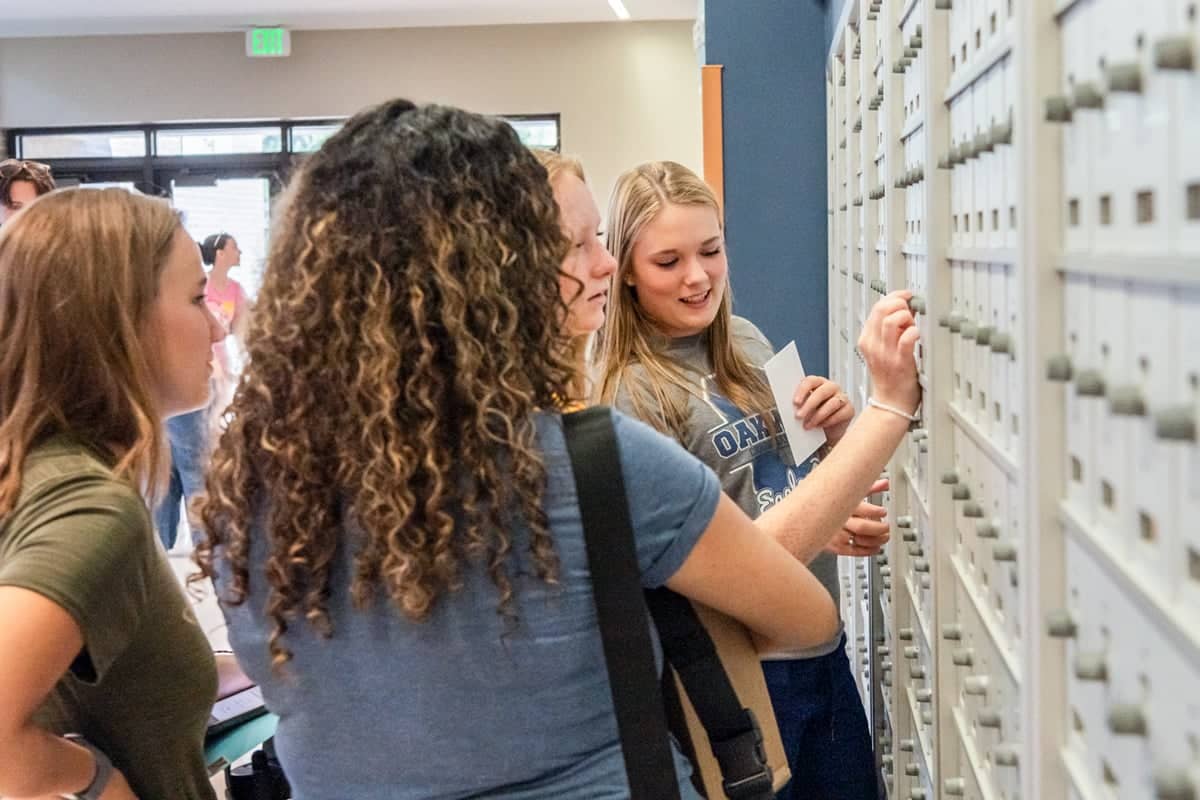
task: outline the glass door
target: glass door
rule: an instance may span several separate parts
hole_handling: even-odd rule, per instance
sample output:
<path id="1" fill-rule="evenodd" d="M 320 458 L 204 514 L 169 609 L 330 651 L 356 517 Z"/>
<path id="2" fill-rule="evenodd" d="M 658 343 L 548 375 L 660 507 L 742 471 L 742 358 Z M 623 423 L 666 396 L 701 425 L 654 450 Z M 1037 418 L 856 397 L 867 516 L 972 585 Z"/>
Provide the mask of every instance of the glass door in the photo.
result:
<path id="1" fill-rule="evenodd" d="M 268 247 L 272 181 L 267 177 L 204 177 L 179 175 L 170 179 L 170 188 L 174 206 L 182 212 L 185 229 L 198 243 L 211 234 L 226 233 L 235 238 L 242 253 L 240 265 L 231 271 L 231 277 L 240 283 L 250 298 L 254 298 L 261 283 Z"/>

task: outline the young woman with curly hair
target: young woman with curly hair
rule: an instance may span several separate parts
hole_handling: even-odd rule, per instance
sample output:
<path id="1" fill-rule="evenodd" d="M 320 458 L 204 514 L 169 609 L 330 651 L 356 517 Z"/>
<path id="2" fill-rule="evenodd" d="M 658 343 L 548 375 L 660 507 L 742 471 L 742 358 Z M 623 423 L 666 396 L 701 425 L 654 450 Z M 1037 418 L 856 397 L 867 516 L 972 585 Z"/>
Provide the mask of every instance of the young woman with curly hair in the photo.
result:
<path id="1" fill-rule="evenodd" d="M 215 577 L 235 651 L 279 718 L 276 745 L 296 798 L 563 798 L 628 796 L 627 783 L 593 602 L 578 504 L 558 406 L 578 376 L 558 278 L 568 246 L 546 173 L 505 122 L 452 109 L 396 100 L 358 114 L 303 164 L 285 198 L 247 343 L 249 359 L 213 460 L 200 513 L 208 539 L 197 550 L 204 572 Z M 773 643 L 799 647 L 825 640 L 836 630 L 833 603 L 814 577 L 722 497 L 716 477 L 675 443 L 614 411 L 642 583 L 667 586 L 722 610 Z M 681 796 L 695 800 L 685 759 L 675 753 Z"/>
<path id="2" fill-rule="evenodd" d="M 205 305 L 205 277 L 195 245 L 167 203 L 116 189 L 69 189 L 39 198 L 0 229 L 0 796 L 12 798 L 58 796 L 129 800 L 214 800 L 203 756 L 203 739 L 218 684 L 213 655 L 153 531 L 146 503 L 165 488 L 167 457 L 162 419 L 204 406 L 208 400 L 211 347 L 225 334 Z"/>

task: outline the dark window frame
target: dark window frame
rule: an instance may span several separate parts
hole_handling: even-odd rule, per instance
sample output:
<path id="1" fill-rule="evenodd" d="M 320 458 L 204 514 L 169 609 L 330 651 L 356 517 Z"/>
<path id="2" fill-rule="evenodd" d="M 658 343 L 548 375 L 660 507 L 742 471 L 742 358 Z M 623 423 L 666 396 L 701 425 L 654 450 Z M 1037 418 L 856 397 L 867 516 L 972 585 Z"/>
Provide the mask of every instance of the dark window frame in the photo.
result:
<path id="1" fill-rule="evenodd" d="M 141 131 L 145 137 L 145 155 L 140 157 L 62 158 L 38 159 L 51 167 L 55 176 L 74 182 L 117 180 L 132 180 L 140 192 L 160 196 L 170 196 L 170 179 L 181 174 L 216 178 L 255 176 L 270 177 L 273 195 L 283 188 L 297 163 L 307 155 L 306 151 L 294 151 L 293 129 L 345 123 L 346 117 L 317 117 L 311 118 L 208 120 L 189 122 L 26 127 L 10 129 L 5 132 L 8 152 L 17 158 L 24 158 L 23 137 Z M 162 156 L 155 151 L 159 132 L 278 127 L 280 136 L 280 151 L 276 153 L 256 153 Z M 498 116 L 509 121 L 554 121 L 557 136 L 553 150 L 561 151 L 562 122 L 560 113 L 541 114 L 506 114 Z"/>

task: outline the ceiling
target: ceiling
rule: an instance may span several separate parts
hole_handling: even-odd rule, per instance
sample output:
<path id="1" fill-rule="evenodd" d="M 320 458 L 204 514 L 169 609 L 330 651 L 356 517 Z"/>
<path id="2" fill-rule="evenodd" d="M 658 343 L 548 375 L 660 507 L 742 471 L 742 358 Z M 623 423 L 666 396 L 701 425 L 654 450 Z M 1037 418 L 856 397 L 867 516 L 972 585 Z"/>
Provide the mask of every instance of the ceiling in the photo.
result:
<path id="1" fill-rule="evenodd" d="M 40 0 L 3 0 L 0 4 L 0 37 L 99 35 L 157 33 L 210 32 L 246 29 L 255 25 L 288 27 L 294 29 L 328 29 L 453 26 L 617 21 L 607 0 L 166 0 Z M 623 0 L 633 20 L 694 19 L 699 0 Z"/>

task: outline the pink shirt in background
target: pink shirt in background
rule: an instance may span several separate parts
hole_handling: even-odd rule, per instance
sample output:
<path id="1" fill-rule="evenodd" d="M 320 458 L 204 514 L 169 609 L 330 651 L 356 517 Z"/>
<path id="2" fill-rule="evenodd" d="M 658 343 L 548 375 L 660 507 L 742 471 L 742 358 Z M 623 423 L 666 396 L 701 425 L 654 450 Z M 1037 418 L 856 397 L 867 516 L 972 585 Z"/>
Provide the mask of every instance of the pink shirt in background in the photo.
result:
<path id="1" fill-rule="evenodd" d="M 217 290 L 213 284 L 209 283 L 206 292 L 206 300 L 209 307 L 212 312 L 222 324 L 227 333 L 232 333 L 232 327 L 237 311 L 245 305 L 245 292 L 239 283 L 231 278 L 227 278 L 224 290 Z"/>
<path id="2" fill-rule="evenodd" d="M 232 383 L 235 371 L 235 360 L 234 355 L 237 346 L 232 342 L 233 324 L 238 312 L 244 309 L 246 302 L 246 295 L 240 284 L 231 278 L 227 278 L 226 287 L 218 291 L 210 281 L 206 291 L 206 303 L 227 334 L 227 338 L 213 346 L 215 360 L 220 372 L 218 376 L 221 380 Z"/>

